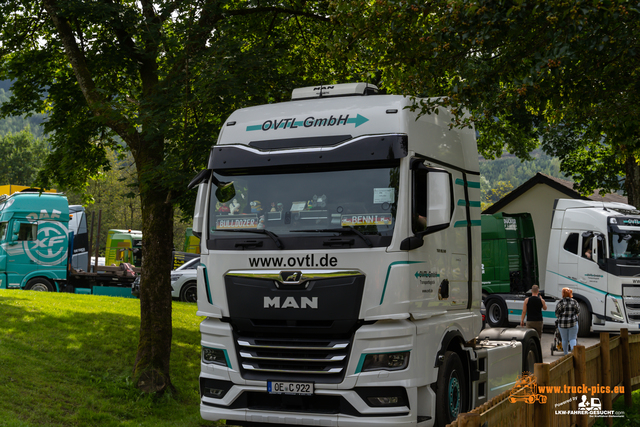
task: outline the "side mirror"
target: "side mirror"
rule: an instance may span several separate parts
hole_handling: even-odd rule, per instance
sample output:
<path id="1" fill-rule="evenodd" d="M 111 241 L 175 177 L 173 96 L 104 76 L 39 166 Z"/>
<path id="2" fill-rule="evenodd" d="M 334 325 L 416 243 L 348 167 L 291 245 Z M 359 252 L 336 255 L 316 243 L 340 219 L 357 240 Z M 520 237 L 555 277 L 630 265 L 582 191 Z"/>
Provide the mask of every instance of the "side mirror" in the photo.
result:
<path id="1" fill-rule="evenodd" d="M 430 167 L 424 164 L 424 160 L 415 158 L 411 164 L 412 176 L 412 230 L 414 235 L 405 239 L 400 246 L 400 250 L 411 250 L 421 247 L 424 243 L 423 236 L 449 227 L 453 210 L 453 192 L 451 175 L 446 170 Z"/>
<path id="2" fill-rule="evenodd" d="M 451 187 L 449 174 L 443 170 L 431 170 L 427 175 L 427 229 L 444 225 L 448 225 L 451 219 L 452 210 Z"/>
<path id="3" fill-rule="evenodd" d="M 8 241 L 11 242 L 17 242 L 20 231 L 20 222 L 16 221 L 13 225 L 12 229 L 10 233 L 8 233 Z"/>
<path id="4" fill-rule="evenodd" d="M 200 236 L 203 230 L 204 218 L 206 210 L 206 206 L 208 190 L 208 182 L 205 181 L 198 184 L 198 191 L 194 211 L 192 231 L 196 236 Z"/>

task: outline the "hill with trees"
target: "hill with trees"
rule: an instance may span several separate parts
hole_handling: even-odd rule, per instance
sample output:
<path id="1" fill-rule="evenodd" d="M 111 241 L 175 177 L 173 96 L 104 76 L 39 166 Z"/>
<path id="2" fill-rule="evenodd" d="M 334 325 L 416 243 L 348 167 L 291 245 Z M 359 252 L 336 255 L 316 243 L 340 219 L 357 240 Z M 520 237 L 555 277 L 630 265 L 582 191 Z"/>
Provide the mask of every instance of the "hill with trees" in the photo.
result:
<path id="1" fill-rule="evenodd" d="M 532 159 L 527 161 L 522 161 L 513 155 L 504 155 L 503 157 L 495 159 L 480 159 L 480 177 L 482 196 L 482 209 L 485 209 L 525 182 L 533 177 L 538 172 L 554 177 L 568 180 L 572 180 L 560 171 L 560 161 L 557 157 L 552 157 L 538 149 L 530 153 Z"/>

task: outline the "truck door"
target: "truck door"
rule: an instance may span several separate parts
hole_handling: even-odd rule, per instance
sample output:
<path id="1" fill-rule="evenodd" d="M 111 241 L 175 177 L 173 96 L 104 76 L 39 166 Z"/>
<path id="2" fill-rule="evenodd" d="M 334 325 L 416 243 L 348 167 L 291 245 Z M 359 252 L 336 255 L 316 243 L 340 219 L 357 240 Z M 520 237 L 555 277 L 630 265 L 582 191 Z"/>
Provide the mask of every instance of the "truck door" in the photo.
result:
<path id="1" fill-rule="evenodd" d="M 25 220 L 15 220 L 9 224 L 7 232 L 7 242 L 5 247 L 7 254 L 7 279 L 9 285 L 18 285 L 22 283 L 24 276 L 38 269 L 37 258 L 31 254 L 31 249 L 29 244 L 33 245 L 37 238 L 38 230 L 38 224 L 35 222 L 29 222 Z"/>
<path id="2" fill-rule="evenodd" d="M 581 239 L 581 254 L 578 260 L 578 279 L 582 284 L 587 285 L 579 292 L 585 294 L 591 294 L 595 297 L 600 297 L 607 292 L 607 277 L 602 268 L 605 264 L 606 252 L 604 241 L 604 235 L 590 231 L 582 232 Z"/>
<path id="3" fill-rule="evenodd" d="M 0 222 L 0 288 L 7 288 L 7 280 L 6 271 L 7 258 L 5 250 L 5 246 L 7 233 L 8 222 Z"/>

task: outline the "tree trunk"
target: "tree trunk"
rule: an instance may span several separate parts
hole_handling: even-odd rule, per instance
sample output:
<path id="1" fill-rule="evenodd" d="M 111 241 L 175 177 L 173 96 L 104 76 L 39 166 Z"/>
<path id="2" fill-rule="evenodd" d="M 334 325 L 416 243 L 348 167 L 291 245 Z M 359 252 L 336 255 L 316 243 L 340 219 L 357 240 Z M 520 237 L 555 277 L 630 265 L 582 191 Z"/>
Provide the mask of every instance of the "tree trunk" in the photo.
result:
<path id="1" fill-rule="evenodd" d="M 628 199 L 628 203 L 640 209 L 640 166 L 633 155 L 629 154 L 626 158 L 625 163 L 626 175 L 624 184 Z"/>
<path id="2" fill-rule="evenodd" d="M 173 244 L 173 209 L 168 199 L 167 191 L 152 187 L 153 183 L 145 186 L 144 173 L 145 167 L 138 166 L 141 186 L 147 187 L 140 190 L 143 240 L 142 245 L 142 278 L 140 286 L 141 319 L 139 344 L 134 369 L 134 378 L 139 389 L 148 393 L 163 392 L 172 387 L 170 376 L 170 356 L 172 333 L 172 304 L 170 280 L 170 272 Z"/>

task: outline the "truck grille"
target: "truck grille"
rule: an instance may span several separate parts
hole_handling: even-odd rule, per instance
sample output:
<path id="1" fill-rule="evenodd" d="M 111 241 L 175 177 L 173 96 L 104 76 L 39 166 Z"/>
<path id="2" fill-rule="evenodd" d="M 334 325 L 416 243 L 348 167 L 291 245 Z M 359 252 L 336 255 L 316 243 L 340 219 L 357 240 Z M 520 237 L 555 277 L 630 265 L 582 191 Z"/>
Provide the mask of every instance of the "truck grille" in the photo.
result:
<path id="1" fill-rule="evenodd" d="M 258 338 L 236 337 L 236 344 L 243 376 L 248 379 L 275 380 L 284 379 L 302 381 L 310 381 L 321 380 L 325 383 L 337 383 L 342 380 L 347 365 L 350 343 L 350 339 L 317 339 L 297 337 Z"/>
<path id="2" fill-rule="evenodd" d="M 636 322 L 636 323 L 640 322 L 640 297 L 634 297 L 625 296 L 623 299 L 626 313 L 630 322 Z"/>
<path id="3" fill-rule="evenodd" d="M 227 321 L 232 325 L 237 353 L 243 378 L 250 380 L 298 381 L 332 383 L 339 383 L 344 377 L 353 336 L 363 322 L 358 319 L 365 281 L 365 277 L 361 272 L 337 270 L 303 270 L 296 272 L 249 271 L 229 271 L 225 277 L 225 283 L 229 304 L 230 317 Z M 281 276 L 298 275 L 299 283 L 283 282 Z"/>

